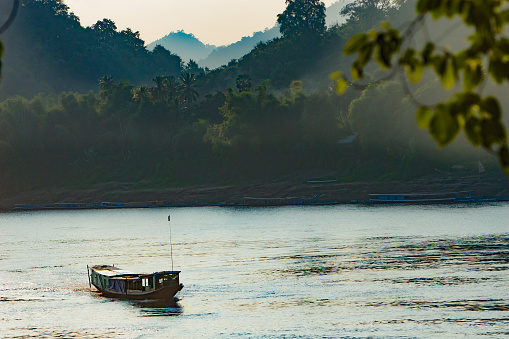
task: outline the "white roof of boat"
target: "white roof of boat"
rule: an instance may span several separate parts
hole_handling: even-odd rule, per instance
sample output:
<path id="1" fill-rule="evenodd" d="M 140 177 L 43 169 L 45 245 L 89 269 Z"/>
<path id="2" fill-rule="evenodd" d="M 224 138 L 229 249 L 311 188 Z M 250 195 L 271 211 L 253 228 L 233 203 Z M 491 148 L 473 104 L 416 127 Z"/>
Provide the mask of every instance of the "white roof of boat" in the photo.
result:
<path id="1" fill-rule="evenodd" d="M 97 265 L 89 267 L 98 273 L 102 275 L 111 277 L 113 276 L 131 274 L 135 274 L 135 273 L 125 270 L 113 266 L 107 265 Z"/>

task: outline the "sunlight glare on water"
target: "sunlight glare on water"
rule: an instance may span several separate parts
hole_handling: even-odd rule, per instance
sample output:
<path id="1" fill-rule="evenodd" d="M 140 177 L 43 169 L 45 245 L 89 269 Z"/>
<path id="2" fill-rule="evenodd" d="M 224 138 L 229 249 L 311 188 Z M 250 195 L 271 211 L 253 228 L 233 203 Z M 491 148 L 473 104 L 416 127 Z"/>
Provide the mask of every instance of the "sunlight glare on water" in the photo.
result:
<path id="1" fill-rule="evenodd" d="M 353 205 L 318 207 L 246 208 L 209 208 L 55 211 L 0 214 L 0 327 L 4 338 L 163 338 L 171 336 L 197 337 L 309 338 L 430 337 L 499 336 L 508 334 L 509 204 L 486 205 L 369 207 Z M 180 279 L 185 286 L 177 295 L 178 300 L 133 302 L 105 299 L 89 289 L 86 265 L 111 264 L 131 271 L 148 272 L 171 269 L 168 214 L 171 214 L 174 269 L 182 271 Z"/>

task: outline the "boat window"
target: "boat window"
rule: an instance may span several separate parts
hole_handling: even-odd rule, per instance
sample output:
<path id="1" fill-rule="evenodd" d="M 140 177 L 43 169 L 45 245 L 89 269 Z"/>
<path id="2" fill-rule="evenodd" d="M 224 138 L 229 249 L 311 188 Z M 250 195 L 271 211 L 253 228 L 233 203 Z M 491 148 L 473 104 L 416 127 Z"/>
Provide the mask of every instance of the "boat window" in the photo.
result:
<path id="1" fill-rule="evenodd" d="M 145 278 L 143 278 L 142 281 L 142 286 L 144 287 L 148 287 L 149 285 L 149 279 Z"/>

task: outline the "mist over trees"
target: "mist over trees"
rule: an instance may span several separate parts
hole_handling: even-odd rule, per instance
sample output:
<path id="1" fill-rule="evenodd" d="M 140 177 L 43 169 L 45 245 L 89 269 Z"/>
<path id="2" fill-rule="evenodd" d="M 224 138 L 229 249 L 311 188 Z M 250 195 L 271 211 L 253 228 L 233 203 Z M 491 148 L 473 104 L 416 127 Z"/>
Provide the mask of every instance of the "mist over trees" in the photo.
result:
<path id="1" fill-rule="evenodd" d="M 346 23 L 325 28 L 321 2 L 308 0 L 317 24 L 311 24 L 313 40 L 291 32 L 292 28 L 301 33 L 301 26 L 292 24 L 283 37 L 259 44 L 246 55 L 214 70 L 202 69 L 193 59 L 185 62 L 162 46 L 156 46 L 152 52 L 147 51 L 137 32 L 127 29 L 119 32 L 113 21 L 106 19 L 99 21 L 91 27 L 84 28 L 61 0 L 23 0 L 16 23 L 2 39 L 5 45 L 3 77 L 0 93 L 0 191 L 12 193 L 47 186 L 87 187 L 107 182 L 134 182 L 140 187 L 161 187 L 206 184 L 231 184 L 258 181 L 300 180 L 306 172 L 316 169 L 327 171 L 329 178 L 344 181 L 413 178 L 440 170 L 450 172 L 453 165 L 462 165 L 465 172 L 480 159 L 488 170 L 498 171 L 496 159 L 487 153 L 469 148 L 464 137 L 439 152 L 434 142 L 415 122 L 415 107 L 399 85 L 399 79 L 386 79 L 379 85 L 357 89 L 349 86 L 343 96 L 336 95 L 335 83 L 328 76 L 338 69 L 347 73 L 354 59 L 341 54 L 345 43 L 360 30 L 366 30 L 386 19 L 397 24 L 414 16 L 415 1 L 407 1 L 399 7 L 366 8 L 353 6 L 345 9 Z M 412 87 L 413 94 L 421 100 L 439 100 L 444 94 L 436 77 L 426 73 L 420 84 Z M 363 72 L 366 79 L 379 79 L 377 66 L 369 64 Z M 501 91 L 496 87 L 485 90 Z"/>

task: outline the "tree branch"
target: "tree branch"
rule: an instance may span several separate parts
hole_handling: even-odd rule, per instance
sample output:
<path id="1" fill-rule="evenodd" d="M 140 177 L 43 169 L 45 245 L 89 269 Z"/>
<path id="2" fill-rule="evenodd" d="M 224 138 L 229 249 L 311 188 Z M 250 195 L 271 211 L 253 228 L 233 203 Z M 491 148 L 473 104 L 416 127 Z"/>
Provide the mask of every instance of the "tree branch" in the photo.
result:
<path id="1" fill-rule="evenodd" d="M 7 20 L 0 28 L 0 34 L 4 33 L 10 26 L 13 22 L 18 12 L 19 6 L 19 0 L 13 0 L 13 6 L 10 14 L 8 19 Z"/>

